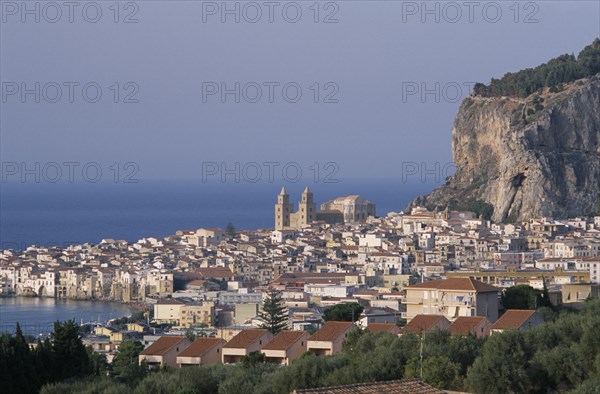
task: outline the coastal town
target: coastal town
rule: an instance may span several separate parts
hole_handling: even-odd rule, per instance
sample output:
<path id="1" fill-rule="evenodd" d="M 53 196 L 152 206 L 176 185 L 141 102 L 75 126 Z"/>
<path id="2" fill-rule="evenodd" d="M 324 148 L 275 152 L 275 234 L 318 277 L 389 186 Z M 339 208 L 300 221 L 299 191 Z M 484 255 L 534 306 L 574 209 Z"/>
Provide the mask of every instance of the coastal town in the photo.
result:
<path id="1" fill-rule="evenodd" d="M 256 350 L 284 365 L 307 351 L 324 356 L 341 351 L 343 341 L 354 328 L 398 334 L 442 329 L 463 335 L 487 335 L 507 329 L 526 328 L 544 323 L 536 310 L 506 310 L 499 301 L 503 290 L 519 284 L 545 291 L 553 305 L 577 305 L 589 298 L 599 298 L 600 258 L 600 216 L 557 220 L 545 217 L 514 223 L 491 223 L 472 212 L 413 208 L 408 212 L 392 212 L 377 218 L 374 204 L 359 196 L 341 197 L 316 206 L 311 190 L 305 189 L 295 210 L 284 187 L 274 207 L 274 229 L 244 230 L 209 228 L 182 230 L 164 238 L 148 237 L 132 243 L 107 238 L 98 243 L 54 247 L 32 246 L 23 251 L 5 250 L 0 251 L 0 288 L 3 296 L 26 296 L 115 301 L 133 304 L 147 310 L 142 321 L 116 327 L 112 322 L 97 322 L 84 342 L 109 358 L 117 351 L 120 341 L 138 338 L 147 347 L 138 357 L 152 365 L 177 366 L 215 362 L 235 363 Z M 267 293 L 277 289 L 287 310 L 286 329 L 277 335 L 261 328 L 260 315 Z M 338 304 L 359 304 L 361 315 L 349 322 L 323 321 L 324 310 Z M 199 339 L 192 343 L 189 332 Z"/>

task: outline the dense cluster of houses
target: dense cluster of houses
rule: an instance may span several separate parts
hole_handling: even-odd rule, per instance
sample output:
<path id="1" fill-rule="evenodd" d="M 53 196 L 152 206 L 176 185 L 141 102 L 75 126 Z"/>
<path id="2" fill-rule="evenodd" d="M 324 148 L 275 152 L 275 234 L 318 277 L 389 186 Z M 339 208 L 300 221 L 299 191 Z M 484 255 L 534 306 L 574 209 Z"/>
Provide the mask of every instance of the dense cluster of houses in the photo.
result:
<path id="1" fill-rule="evenodd" d="M 214 364 L 214 363 L 235 364 L 254 353 L 262 354 L 266 362 L 282 365 L 288 365 L 295 359 L 307 352 L 320 356 L 332 355 L 341 351 L 344 342 L 352 331 L 362 329 L 352 322 L 329 321 L 311 335 L 301 330 L 284 330 L 273 336 L 267 329 L 255 328 L 241 329 L 227 342 L 222 336 L 208 337 L 201 337 L 192 342 L 187 336 L 168 335 L 160 336 L 139 354 L 139 363 L 146 362 L 151 368 L 168 366 L 174 368 Z M 395 323 L 371 323 L 363 329 L 375 333 L 386 332 L 398 336 L 408 333 L 416 334 L 423 338 L 424 333 L 440 330 L 447 330 L 454 335 L 465 335 L 485 336 L 506 330 L 514 330 L 527 329 L 542 324 L 543 320 L 535 310 L 508 310 L 494 323 L 484 316 L 459 316 L 451 322 L 443 315 L 427 314 L 419 314 L 409 321 L 407 325 L 401 328 Z"/>
<path id="2" fill-rule="evenodd" d="M 410 213 L 391 213 L 381 218 L 369 217 L 361 222 L 337 224 L 315 221 L 295 229 L 232 231 L 210 228 L 180 231 L 164 238 L 145 238 L 133 243 L 108 239 L 96 244 L 45 247 L 33 246 L 21 251 L 0 250 L 0 291 L 2 295 L 26 295 L 64 298 L 110 300 L 150 304 L 153 310 L 152 323 L 172 326 L 174 330 L 193 329 L 209 338 L 198 343 L 172 342 L 178 357 L 187 357 L 186 361 L 202 359 L 202 351 L 219 350 L 221 356 L 208 358 L 229 362 L 255 346 L 269 357 L 284 359 L 281 347 L 288 343 L 281 339 L 258 336 L 259 345 L 247 338 L 261 323 L 258 317 L 267 287 L 279 289 L 289 312 L 287 340 L 300 341 L 297 350 L 328 354 L 336 351 L 337 347 L 315 348 L 320 334 L 324 328 L 322 316 L 324 309 L 335 304 L 353 302 L 364 306 L 356 324 L 363 329 L 377 328 L 379 323 L 394 326 L 400 318 L 409 321 L 405 329 L 426 331 L 433 327 L 484 335 L 505 328 L 499 297 L 501 289 L 520 284 L 527 284 L 537 289 L 547 288 L 553 303 L 578 303 L 589 297 L 597 297 L 600 274 L 600 217 L 559 220 L 540 218 L 513 224 L 492 223 L 477 217 L 473 212 L 431 211 L 415 207 Z M 148 349 L 157 344 L 171 348 L 145 327 L 123 330 L 119 334 L 107 326 L 88 339 L 99 349 L 111 353 L 122 339 L 146 334 Z M 520 322 L 511 311 L 509 326 L 535 325 L 539 320 L 535 314 Z M 240 333 L 245 336 L 237 348 L 231 341 Z M 312 337 L 299 334 L 315 330 Z"/>

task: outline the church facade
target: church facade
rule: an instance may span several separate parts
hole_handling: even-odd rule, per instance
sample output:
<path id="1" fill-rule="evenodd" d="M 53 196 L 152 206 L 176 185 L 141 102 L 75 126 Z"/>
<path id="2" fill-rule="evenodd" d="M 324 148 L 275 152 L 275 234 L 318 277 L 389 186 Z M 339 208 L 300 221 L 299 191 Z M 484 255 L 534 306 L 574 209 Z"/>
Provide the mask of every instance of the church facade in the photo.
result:
<path id="1" fill-rule="evenodd" d="M 275 205 L 275 230 L 292 230 L 302 228 L 316 221 L 324 222 L 330 224 L 353 223 L 366 221 L 369 216 L 375 216 L 375 205 L 359 196 L 353 196 L 341 197 L 327 202 L 321 205 L 321 210 L 317 211 L 312 191 L 307 187 L 305 189 L 298 204 L 298 210 L 294 212 L 294 205 L 290 202 L 290 198 L 283 186 L 277 197 L 277 202 Z"/>

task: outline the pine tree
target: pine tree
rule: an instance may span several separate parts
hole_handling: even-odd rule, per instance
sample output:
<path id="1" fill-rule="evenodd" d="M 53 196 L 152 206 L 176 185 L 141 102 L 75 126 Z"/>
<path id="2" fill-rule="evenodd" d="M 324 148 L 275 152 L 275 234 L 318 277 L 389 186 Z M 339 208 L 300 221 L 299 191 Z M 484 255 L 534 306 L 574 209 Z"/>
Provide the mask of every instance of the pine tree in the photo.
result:
<path id="1" fill-rule="evenodd" d="M 80 336 L 80 329 L 74 320 L 69 320 L 62 323 L 58 321 L 54 323 L 54 330 L 51 335 L 52 341 L 52 348 L 55 359 L 57 370 L 56 380 L 62 380 L 73 377 L 81 377 L 90 373 L 90 361 L 84 345 Z"/>
<path id="2" fill-rule="evenodd" d="M 145 348 L 141 342 L 132 340 L 126 340 L 121 343 L 112 363 L 113 374 L 119 379 L 128 382 L 135 382 L 140 380 L 147 374 L 146 363 L 138 364 L 139 353 Z"/>
<path id="3" fill-rule="evenodd" d="M 231 222 L 228 222 L 225 229 L 225 234 L 232 237 L 235 237 L 236 233 L 236 230 L 234 226 Z"/>
<path id="4" fill-rule="evenodd" d="M 267 296 L 263 304 L 263 309 L 259 314 L 259 319 L 263 322 L 259 327 L 269 330 L 274 335 L 287 328 L 288 312 L 286 307 L 281 297 L 281 292 L 274 289 L 269 289 L 267 292 Z"/>

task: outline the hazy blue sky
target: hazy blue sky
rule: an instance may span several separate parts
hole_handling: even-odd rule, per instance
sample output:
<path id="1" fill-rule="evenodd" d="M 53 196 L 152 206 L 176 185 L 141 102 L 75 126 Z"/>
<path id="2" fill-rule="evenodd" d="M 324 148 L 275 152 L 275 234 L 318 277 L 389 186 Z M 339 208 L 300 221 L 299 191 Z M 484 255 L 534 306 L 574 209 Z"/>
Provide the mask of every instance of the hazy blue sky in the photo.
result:
<path id="1" fill-rule="evenodd" d="M 468 2 L 426 2 L 434 14 L 423 14 L 424 3 L 395 1 L 339 1 L 318 3 L 318 17 L 314 1 L 272 2 L 273 22 L 269 22 L 269 7 L 263 2 L 227 2 L 229 8 L 239 7 L 240 23 L 235 22 L 236 15 L 222 14 L 222 2 L 182 1 L 121 2 L 117 16 L 113 1 L 75 2 L 71 24 L 68 9 L 63 6 L 59 16 L 54 3 L 27 1 L 29 8 L 40 7 L 40 23 L 22 9 L 22 3 L 2 1 L 0 41 L 2 96 L 0 153 L 2 161 L 32 163 L 97 162 L 106 172 L 111 163 L 137 162 L 139 179 L 201 178 L 203 162 L 247 163 L 252 162 L 298 162 L 307 176 L 311 163 L 337 162 L 337 178 L 368 177 L 398 177 L 404 162 L 449 163 L 451 123 L 459 105 L 454 87 L 461 85 L 463 97 L 468 93 L 468 84 L 538 64 L 563 53 L 577 53 L 600 34 L 600 5 L 599 1 L 474 2 L 470 16 Z M 229 93 L 223 103 L 219 93 L 208 95 L 214 87 L 234 89 L 236 81 L 240 83 L 240 103 Z M 433 91 L 438 82 L 440 95 L 402 94 L 422 84 Z M 86 103 L 81 86 L 92 81 L 85 98 L 94 99 L 94 86 L 100 86 L 103 94 L 97 103 Z M 40 82 L 40 103 L 32 93 L 24 97 L 13 89 L 35 89 L 35 82 Z M 267 82 L 273 82 L 274 103 L 270 103 Z M 73 103 L 69 102 L 68 82 L 73 82 Z M 302 89 L 302 97 L 293 102 L 297 85 Z M 261 86 L 262 96 L 255 104 L 256 86 Z M 103 12 L 97 23 L 91 23 L 98 9 Z M 129 93 L 138 103 L 123 103 Z M 259 9 L 262 15 L 256 23 L 250 23 Z M 62 97 L 55 99 L 57 85 L 61 87 Z M 281 88 L 289 83 L 286 97 Z M 125 18 L 138 23 L 123 23 Z"/>

